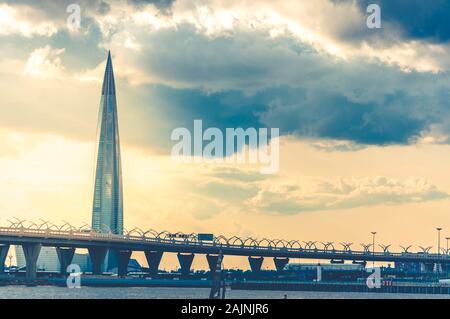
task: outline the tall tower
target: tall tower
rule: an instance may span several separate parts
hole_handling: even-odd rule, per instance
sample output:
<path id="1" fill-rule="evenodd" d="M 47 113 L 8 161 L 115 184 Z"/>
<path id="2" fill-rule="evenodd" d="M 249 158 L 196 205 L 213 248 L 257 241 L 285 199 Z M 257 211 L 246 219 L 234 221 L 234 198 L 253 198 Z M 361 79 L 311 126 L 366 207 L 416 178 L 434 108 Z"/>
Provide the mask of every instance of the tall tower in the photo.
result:
<path id="1" fill-rule="evenodd" d="M 115 84 L 111 56 L 109 51 L 104 76 L 98 121 L 95 162 L 96 167 L 95 172 L 95 178 L 93 204 L 92 225 L 92 229 L 102 232 L 111 232 L 114 234 L 123 234 L 123 202 L 122 183 L 121 160 L 118 123 L 118 118 L 115 89 Z M 108 254 L 108 261 L 112 255 Z"/>

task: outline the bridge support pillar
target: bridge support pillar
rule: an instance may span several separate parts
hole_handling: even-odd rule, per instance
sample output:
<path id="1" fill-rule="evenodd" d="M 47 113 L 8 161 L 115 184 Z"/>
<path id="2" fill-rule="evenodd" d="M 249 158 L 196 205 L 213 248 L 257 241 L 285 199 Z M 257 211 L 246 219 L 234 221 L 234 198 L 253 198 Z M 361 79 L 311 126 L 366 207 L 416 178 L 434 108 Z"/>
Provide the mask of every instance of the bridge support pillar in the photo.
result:
<path id="1" fill-rule="evenodd" d="M 88 248 L 89 255 L 92 263 L 92 273 L 95 275 L 101 275 L 102 273 L 102 269 L 106 254 L 107 254 L 107 249 L 103 247 L 90 247 L 92 248 Z"/>
<path id="2" fill-rule="evenodd" d="M 70 248 L 56 247 L 56 250 L 58 258 L 60 265 L 60 273 L 62 274 L 66 274 L 67 272 L 67 268 L 72 262 L 75 251 L 75 248 Z"/>
<path id="3" fill-rule="evenodd" d="M 207 254 L 206 256 L 210 271 L 211 274 L 214 274 L 216 271 L 218 265 L 217 264 L 219 256 L 220 255 L 213 255 Z"/>
<path id="4" fill-rule="evenodd" d="M 285 258 L 275 257 L 273 258 L 274 262 L 277 272 L 281 272 L 286 266 L 289 262 L 289 258 Z"/>
<path id="5" fill-rule="evenodd" d="M 256 273 L 260 271 L 261 269 L 262 264 L 264 259 L 263 257 L 257 257 L 249 256 L 248 259 L 250 266 L 252 272 Z"/>
<path id="6" fill-rule="evenodd" d="M 22 244 L 22 248 L 24 253 L 26 264 L 26 278 L 30 280 L 36 279 L 37 275 L 37 262 L 41 248 L 41 244 L 34 244 L 28 243 L 30 244 Z"/>
<path id="7" fill-rule="evenodd" d="M 153 276 L 158 274 L 159 265 L 163 255 L 163 251 L 145 251 L 145 255 L 148 265 L 149 270 L 149 274 Z"/>
<path id="8" fill-rule="evenodd" d="M 194 258 L 194 254 L 184 254 L 178 253 L 177 255 L 181 268 L 181 273 L 184 277 L 185 276 L 189 275 L 192 263 Z"/>
<path id="9" fill-rule="evenodd" d="M 132 252 L 131 250 L 115 250 L 115 254 L 117 259 L 118 269 L 118 276 L 121 277 L 126 276 L 128 271 L 128 266 Z"/>
<path id="10" fill-rule="evenodd" d="M 6 259 L 9 249 L 10 245 L 8 244 L 3 244 L 5 245 L 0 245 L 0 273 L 3 273 L 4 271 L 5 263 Z"/>

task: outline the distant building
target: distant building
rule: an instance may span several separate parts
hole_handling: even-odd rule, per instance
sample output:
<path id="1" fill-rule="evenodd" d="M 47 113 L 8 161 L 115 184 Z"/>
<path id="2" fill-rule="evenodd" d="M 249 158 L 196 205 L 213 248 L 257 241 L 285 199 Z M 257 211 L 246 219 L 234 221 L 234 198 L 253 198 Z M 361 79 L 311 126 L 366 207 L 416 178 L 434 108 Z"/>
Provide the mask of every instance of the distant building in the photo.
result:
<path id="1" fill-rule="evenodd" d="M 300 280 L 304 280 L 309 281 L 313 280 L 328 281 L 355 281 L 362 277 L 366 276 L 366 271 L 364 265 L 358 264 L 315 264 L 298 263 L 296 264 L 287 264 L 285 272 L 286 276 Z"/>
<path id="2" fill-rule="evenodd" d="M 95 177 L 92 216 L 92 229 L 99 232 L 118 234 L 123 234 L 123 203 L 122 180 L 121 157 L 119 135 L 115 82 L 112 63 L 111 54 L 108 54 L 105 73 L 102 87 L 98 123 L 95 162 Z M 42 247 L 37 263 L 38 270 L 59 271 L 60 267 L 55 248 L 47 247 Z M 107 252 L 103 267 L 103 270 L 117 272 L 117 263 L 115 252 L 111 250 Z M 72 263 L 80 265 L 82 271 L 90 271 L 91 267 L 91 263 L 88 255 L 75 254 Z M 17 263 L 19 267 L 25 267 L 26 263 L 21 245 L 16 247 Z M 134 261 L 134 269 L 141 267 Z"/>
<path id="3" fill-rule="evenodd" d="M 286 270 L 291 271 L 307 271 L 316 270 L 319 265 L 323 271 L 331 270 L 332 271 L 364 271 L 365 269 L 364 265 L 358 264 L 320 264 L 320 265 L 316 263 L 291 263 L 286 266 Z"/>
<path id="4" fill-rule="evenodd" d="M 92 266 L 90 260 L 89 254 L 87 253 L 82 254 L 78 253 L 75 253 L 72 262 L 72 264 L 75 264 L 80 266 L 82 272 L 88 272 L 92 271 Z"/>
<path id="5" fill-rule="evenodd" d="M 60 270 L 60 265 L 57 256 L 55 247 L 42 247 L 40 251 L 39 256 L 37 262 L 37 269 L 39 270 L 52 271 L 56 272 Z M 22 246 L 16 244 L 15 249 L 17 268 L 26 268 L 26 263 L 25 258 Z"/>
<path id="6" fill-rule="evenodd" d="M 139 263 L 136 259 L 130 259 L 128 265 L 127 271 L 130 272 L 142 272 L 143 270 L 142 266 Z M 118 271 L 117 267 L 109 269 L 110 272 L 117 273 Z"/>
<path id="7" fill-rule="evenodd" d="M 52 247 L 42 247 L 40 251 L 39 256 L 37 262 L 37 269 L 42 271 L 59 272 L 60 270 L 60 263 L 56 252 L 56 248 Z M 76 264 L 80 266 L 82 272 L 87 272 L 91 271 L 91 266 L 89 256 L 86 252 L 86 254 L 75 253 L 71 264 Z M 17 245 L 15 246 L 16 262 L 18 268 L 26 268 L 26 263 L 25 258 L 22 247 L 23 246 Z"/>
<path id="8" fill-rule="evenodd" d="M 95 162 L 95 176 L 92 219 L 92 229 L 101 232 L 117 234 L 123 234 L 123 202 L 122 181 L 121 158 L 119 135 L 118 119 L 115 83 L 111 55 L 109 51 L 103 83 L 98 122 L 96 151 Z M 116 257 L 114 251 L 108 251 L 104 265 L 104 270 L 110 271 L 112 269 L 117 267 Z"/>
<path id="9" fill-rule="evenodd" d="M 413 274 L 416 273 L 420 273 L 423 271 L 425 271 L 422 263 L 408 262 L 395 262 L 395 268 L 407 273 Z"/>

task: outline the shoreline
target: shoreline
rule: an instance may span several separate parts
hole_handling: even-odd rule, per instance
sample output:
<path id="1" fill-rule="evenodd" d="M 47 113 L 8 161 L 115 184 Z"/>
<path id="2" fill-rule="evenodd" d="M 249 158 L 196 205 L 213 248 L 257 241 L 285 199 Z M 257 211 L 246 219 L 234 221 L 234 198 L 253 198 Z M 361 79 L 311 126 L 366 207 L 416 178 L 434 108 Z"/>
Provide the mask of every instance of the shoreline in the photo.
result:
<path id="1" fill-rule="evenodd" d="M 328 282 L 288 282 L 266 281 L 242 281 L 240 282 L 231 282 L 226 284 L 227 290 L 266 291 L 293 292 L 291 291 L 308 292 L 339 292 L 362 293 L 375 293 L 433 295 L 450 295 L 450 285 L 444 285 L 436 283 L 399 283 L 387 285 L 383 285 L 379 288 L 370 289 L 364 283 Z M 81 287 L 122 288 L 142 287 L 155 288 L 211 288 L 211 280 L 196 280 L 182 279 L 178 280 L 158 279 L 114 278 L 92 276 L 81 276 Z M 39 278 L 35 280 L 29 280 L 25 278 L 6 278 L 4 277 L 0 279 L 0 287 L 11 286 L 25 286 L 29 287 L 42 286 L 67 287 L 67 278 Z"/>

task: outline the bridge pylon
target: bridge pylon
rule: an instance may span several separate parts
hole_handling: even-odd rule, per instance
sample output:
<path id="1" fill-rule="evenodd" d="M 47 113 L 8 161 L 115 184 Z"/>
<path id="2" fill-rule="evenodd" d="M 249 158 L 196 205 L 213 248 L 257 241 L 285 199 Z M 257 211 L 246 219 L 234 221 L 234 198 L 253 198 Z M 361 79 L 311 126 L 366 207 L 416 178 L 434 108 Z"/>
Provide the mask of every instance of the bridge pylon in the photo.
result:
<path id="1" fill-rule="evenodd" d="M 283 270 L 289 262 L 289 258 L 275 257 L 273 259 L 277 272 L 279 272 L 283 271 Z"/>
<path id="2" fill-rule="evenodd" d="M 219 255 L 217 255 L 207 254 L 206 257 L 209 267 L 211 276 L 215 273 L 218 266 L 218 263 Z M 223 260 L 223 256 L 222 254 L 222 258 Z"/>
<path id="3" fill-rule="evenodd" d="M 154 276 L 158 274 L 159 265 L 163 255 L 163 251 L 149 251 L 145 250 L 145 256 L 147 261 L 149 270 L 149 275 Z"/>
<path id="4" fill-rule="evenodd" d="M 0 245 L 0 273 L 3 273 L 4 271 L 5 263 L 6 259 L 9 249 L 10 245 L 8 244 L 3 244 L 5 245 Z"/>
<path id="5" fill-rule="evenodd" d="M 130 250 L 120 250 L 118 249 L 114 251 L 117 259 L 118 271 L 118 275 L 119 277 L 123 277 L 127 275 L 128 271 L 128 265 L 131 257 L 132 251 Z"/>
<path id="6" fill-rule="evenodd" d="M 101 275 L 103 272 L 103 265 L 107 252 L 107 248 L 101 247 L 92 247 L 88 248 L 89 255 L 92 263 L 92 273 L 95 275 Z"/>
<path id="7" fill-rule="evenodd" d="M 248 259 L 250 266 L 251 270 L 253 273 L 257 273 L 260 272 L 261 268 L 264 258 L 262 257 L 257 257 L 249 256 Z"/>
<path id="8" fill-rule="evenodd" d="M 177 256 L 180 264 L 182 277 L 183 276 L 185 276 L 189 275 L 192 263 L 195 255 L 193 253 L 189 254 L 186 254 L 178 253 Z"/>
<path id="9" fill-rule="evenodd" d="M 75 248 L 57 247 L 56 246 L 56 250 L 58 258 L 60 265 L 60 273 L 62 274 L 66 274 L 67 272 L 67 268 L 72 262 L 75 251 Z"/>
<path id="10" fill-rule="evenodd" d="M 211 280 L 212 282 L 209 299 L 213 299 L 221 299 L 219 298 L 225 299 L 226 288 L 222 272 L 222 264 L 224 256 L 221 250 L 219 255 L 207 255 L 207 260 L 211 270 Z M 215 261 L 215 267 L 210 263 Z"/>
<path id="11" fill-rule="evenodd" d="M 37 262 L 41 248 L 42 245 L 39 243 L 28 243 L 26 244 L 22 244 L 22 248 L 24 253 L 26 264 L 26 277 L 29 281 L 30 280 L 36 279 L 37 275 Z"/>

